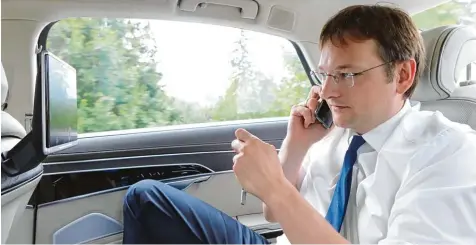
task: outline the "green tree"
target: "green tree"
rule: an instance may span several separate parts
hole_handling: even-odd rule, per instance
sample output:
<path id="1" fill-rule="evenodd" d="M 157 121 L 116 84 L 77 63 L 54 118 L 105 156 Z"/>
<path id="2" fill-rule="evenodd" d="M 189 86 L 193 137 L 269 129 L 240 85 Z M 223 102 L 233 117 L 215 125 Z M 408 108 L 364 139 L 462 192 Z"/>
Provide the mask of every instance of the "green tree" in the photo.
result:
<path id="1" fill-rule="evenodd" d="M 77 70 L 77 83 L 79 115 L 78 128 L 79 133 L 150 127 L 154 126 L 181 123 L 183 119 L 179 112 L 172 107 L 172 99 L 166 95 L 162 87 L 157 84 L 162 76 L 156 69 L 157 65 L 157 48 L 148 23 L 117 19 L 76 18 L 63 20 L 54 25 L 49 34 L 47 48 L 52 52 L 71 65 Z"/>
<path id="2" fill-rule="evenodd" d="M 260 71 L 256 69 L 250 58 L 248 45 L 249 41 L 245 31 L 241 30 L 239 38 L 235 43 L 235 48 L 232 52 L 232 61 L 231 59 L 232 73 L 230 79 L 230 84 L 224 95 L 219 100 L 215 107 L 213 108 L 211 113 L 213 120 L 223 121 L 227 120 L 248 119 L 266 117 L 271 109 L 271 105 L 276 99 L 275 93 L 276 89 L 276 85 L 271 78 L 266 76 Z"/>
<path id="3" fill-rule="evenodd" d="M 289 115 L 291 107 L 297 103 L 303 101 L 307 98 L 311 85 L 308 77 L 304 69 L 300 60 L 295 53 L 289 52 L 284 53 L 285 66 L 288 73 L 288 76 L 282 79 L 282 83 L 280 85 L 276 90 L 276 99 L 272 104 L 271 108 L 273 108 L 271 112 L 273 116 L 285 116 Z"/>
<path id="4" fill-rule="evenodd" d="M 248 47 L 249 41 L 246 31 L 242 30 L 233 50 L 230 62 L 232 67 L 229 82 L 229 87 L 214 106 L 208 107 L 190 103 L 168 96 L 160 82 L 162 75 L 157 69 L 159 61 L 157 59 L 159 51 L 148 22 L 117 19 L 76 18 L 63 20 L 54 25 L 49 35 L 47 48 L 77 70 L 78 120 L 78 129 L 79 133 L 152 127 L 167 125 L 196 123 L 282 116 L 287 116 L 292 105 L 306 97 L 310 86 L 301 64 L 295 53 L 285 53 L 286 69 L 289 75 L 277 84 L 254 66 L 251 60 Z"/>
<path id="5" fill-rule="evenodd" d="M 453 0 L 442 4 L 417 14 L 412 17 L 417 26 L 422 30 L 425 30 L 440 26 L 458 24 L 474 24 L 476 17 L 471 11 L 470 4 Z"/>

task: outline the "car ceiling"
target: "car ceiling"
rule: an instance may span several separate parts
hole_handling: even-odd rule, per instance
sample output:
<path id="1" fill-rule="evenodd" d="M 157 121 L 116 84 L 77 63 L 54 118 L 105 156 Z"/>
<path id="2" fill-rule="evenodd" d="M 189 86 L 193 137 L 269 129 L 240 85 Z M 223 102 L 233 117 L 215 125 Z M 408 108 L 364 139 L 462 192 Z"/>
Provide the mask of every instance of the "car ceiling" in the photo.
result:
<path id="1" fill-rule="evenodd" d="M 226 9 L 218 7 L 210 7 L 201 14 L 181 11 L 177 6 L 183 1 L 199 2 L 195 0 L 2 0 L 2 20 L 32 20 L 46 23 L 69 17 L 107 17 L 153 19 L 168 19 L 186 21 L 197 21 L 239 27 L 286 37 L 292 40 L 302 42 L 302 41 L 316 43 L 318 39 L 319 30 L 325 21 L 333 14 L 344 7 L 355 4 L 373 4 L 382 3 L 382 1 L 372 0 L 284 0 L 255 0 L 259 5 L 258 17 L 254 20 L 240 18 L 237 9 Z M 267 26 L 271 8 L 277 5 L 290 12 L 294 15 L 294 26 L 291 31 L 283 31 Z M 416 13 L 447 1 L 437 0 L 391 0 L 384 2 L 398 6 L 411 13 Z M 236 13 L 219 14 L 220 11 L 235 11 Z M 213 2 L 217 0 L 202 0 L 201 2 Z M 227 2 L 231 0 L 219 0 Z M 248 1 L 246 0 L 233 0 L 237 1 Z M 311 25 L 301 23 L 313 23 Z"/>

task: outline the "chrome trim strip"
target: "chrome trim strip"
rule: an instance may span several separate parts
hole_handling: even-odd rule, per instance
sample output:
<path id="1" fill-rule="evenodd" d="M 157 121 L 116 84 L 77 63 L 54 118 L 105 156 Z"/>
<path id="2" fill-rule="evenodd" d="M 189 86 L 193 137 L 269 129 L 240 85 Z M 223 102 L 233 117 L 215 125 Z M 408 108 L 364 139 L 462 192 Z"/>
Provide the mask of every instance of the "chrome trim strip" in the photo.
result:
<path id="1" fill-rule="evenodd" d="M 194 184 L 197 183 L 199 183 L 207 181 L 212 177 L 210 176 L 206 176 L 202 177 L 194 178 L 190 180 L 184 180 L 173 182 L 168 182 L 165 184 L 176 183 L 185 182 L 189 182 L 187 186 L 185 186 L 182 190 L 184 191 Z"/>
<path id="2" fill-rule="evenodd" d="M 228 153 L 234 153 L 234 151 L 232 150 L 229 150 L 225 151 L 221 151 L 199 152 L 180 153 L 162 154 L 147 155 L 139 156 L 133 156 L 119 157 L 103 158 L 99 158 L 83 160 L 66 161 L 56 162 L 50 162 L 42 163 L 46 166 L 47 165 L 72 164 L 80 162 L 79 163 L 95 162 L 100 161 L 113 161 L 131 159 L 149 158 L 158 157 L 172 157 L 180 155 L 194 155 L 207 154 Z M 131 150 L 124 150 L 126 152 Z"/>
<path id="3" fill-rule="evenodd" d="M 110 150 L 95 151 L 81 152 L 63 153 L 53 154 L 50 156 L 55 157 L 63 157 L 73 155 L 75 156 L 80 155 L 87 155 L 93 153 L 116 153 L 136 151 L 151 150 L 159 150 L 180 149 L 184 149 L 198 147 L 203 147 L 222 146 L 226 145 L 227 146 L 231 146 L 231 142 L 219 142 L 217 143 L 196 144 L 186 145 L 166 145 L 151 147 L 130 148 L 126 148 Z M 271 139 L 269 140 L 264 140 L 267 142 L 282 141 L 282 139 Z"/>
<path id="4" fill-rule="evenodd" d="M 251 124 L 255 125 L 283 123 L 289 121 L 289 115 L 284 117 L 273 117 L 250 119 L 246 119 L 230 121 L 219 121 L 198 123 L 160 126 L 148 128 L 129 129 L 119 130 L 115 130 L 100 132 L 95 132 L 78 134 L 78 137 L 83 138 L 89 138 L 109 136 L 115 136 L 137 134 L 144 134 L 157 133 L 179 131 L 192 130 L 196 130 L 219 127 L 242 127 Z"/>
<path id="5" fill-rule="evenodd" d="M 158 167 L 165 166 L 192 165 L 199 166 L 204 168 L 210 172 L 214 172 L 213 170 L 206 166 L 202 164 L 194 163 L 176 163 L 172 164 L 165 164 L 145 165 L 137 165 L 119 168 L 94 168 L 85 170 L 75 171 L 65 171 L 59 172 L 47 173 L 43 174 L 44 176 L 60 174 L 80 173 L 87 172 L 107 171 L 114 170 L 130 169 L 141 168 L 145 168 Z M 82 162 L 84 161 L 80 161 L 78 162 Z"/>
<path id="6" fill-rule="evenodd" d="M 214 176 L 224 174 L 234 173 L 233 170 L 226 170 L 228 171 L 212 172 L 214 173 L 207 175 L 210 177 L 207 180 L 211 179 L 213 175 Z M 188 186 L 181 190 L 186 191 L 195 183 L 197 183 L 199 182 L 195 182 L 188 185 Z M 201 182 L 203 182 L 202 180 Z"/>

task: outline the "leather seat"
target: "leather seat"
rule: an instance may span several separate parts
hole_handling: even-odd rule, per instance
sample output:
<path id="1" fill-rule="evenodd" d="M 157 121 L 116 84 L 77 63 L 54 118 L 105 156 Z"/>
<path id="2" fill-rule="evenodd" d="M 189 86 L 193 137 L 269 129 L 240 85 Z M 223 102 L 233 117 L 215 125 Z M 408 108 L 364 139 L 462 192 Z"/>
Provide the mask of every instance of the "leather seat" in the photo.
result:
<path id="1" fill-rule="evenodd" d="M 33 193 L 41 178 L 43 171 L 42 164 L 24 173 L 11 177 L 5 174 L 5 170 L 1 172 L 1 217 L 2 221 L 1 226 L 1 243 L 4 244 L 9 236 L 12 226 L 22 215 Z M 3 110 L 5 105 L 8 91 L 8 84 L 5 72 L 2 64 L 1 71 L 1 98 L 2 102 L 1 121 L 1 149 L 2 153 L 11 149 L 27 134 L 20 122 L 19 122 L 9 114 Z M 32 234 L 24 234 L 28 236 Z"/>
<path id="2" fill-rule="evenodd" d="M 421 101 L 421 110 L 439 111 L 449 119 L 453 121 L 469 125 L 476 130 L 476 85 L 467 83 L 469 85 L 459 85 L 458 77 L 465 74 L 468 65 L 472 62 L 476 62 L 476 29 L 471 26 L 464 26 L 454 25 L 452 26 L 444 26 L 435 28 L 422 32 L 426 50 L 426 65 L 423 76 L 411 98 L 412 100 Z"/>

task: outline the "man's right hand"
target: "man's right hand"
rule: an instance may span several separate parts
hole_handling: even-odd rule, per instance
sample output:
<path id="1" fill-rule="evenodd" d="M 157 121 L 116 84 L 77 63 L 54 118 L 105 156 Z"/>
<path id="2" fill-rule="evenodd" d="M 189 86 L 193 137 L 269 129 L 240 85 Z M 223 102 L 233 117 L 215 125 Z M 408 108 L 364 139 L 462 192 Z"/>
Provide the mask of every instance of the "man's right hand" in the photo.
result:
<path id="1" fill-rule="evenodd" d="M 313 144 L 323 138 L 330 130 L 323 127 L 321 123 L 315 119 L 315 112 L 320 102 L 319 103 L 321 88 L 318 86 L 313 86 L 310 91 L 307 100 L 303 103 L 293 106 L 291 110 L 291 115 L 287 131 L 287 138 L 293 145 L 297 144 L 307 149 Z"/>
<path id="2" fill-rule="evenodd" d="M 281 146 L 279 154 L 280 161 L 285 175 L 289 182 L 298 189 L 300 188 L 301 175 L 304 174 L 302 167 L 304 157 L 311 145 L 323 138 L 330 130 L 324 128 L 315 118 L 315 111 L 319 104 L 320 94 L 320 87 L 313 85 L 306 101 L 299 105 L 293 106 L 288 124 L 287 134 Z M 277 222 L 265 203 L 263 203 L 263 210 L 266 220 L 270 222 Z"/>

